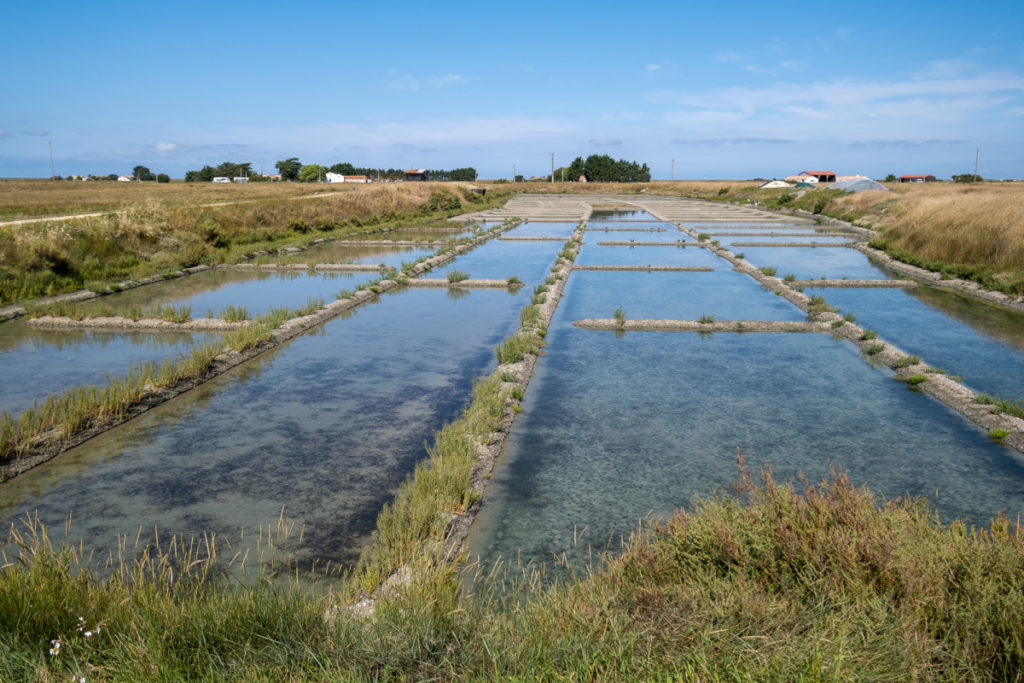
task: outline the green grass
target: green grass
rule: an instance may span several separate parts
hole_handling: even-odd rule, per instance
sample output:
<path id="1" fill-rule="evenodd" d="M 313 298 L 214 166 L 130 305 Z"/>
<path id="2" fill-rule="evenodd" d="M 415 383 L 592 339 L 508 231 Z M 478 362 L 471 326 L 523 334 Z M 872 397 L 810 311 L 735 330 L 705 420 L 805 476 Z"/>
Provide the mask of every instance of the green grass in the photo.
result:
<path id="1" fill-rule="evenodd" d="M 928 380 L 928 375 L 924 374 L 912 374 L 902 378 L 898 377 L 897 378 L 911 386 L 916 386 Z"/>
<path id="2" fill-rule="evenodd" d="M 471 276 L 467 272 L 455 269 L 448 271 L 447 276 L 448 282 L 453 284 L 467 280 Z"/>
<path id="3" fill-rule="evenodd" d="M 862 333 L 859 338 L 862 341 L 872 340 L 877 339 L 878 333 L 871 329 L 865 329 Z"/>
<path id="4" fill-rule="evenodd" d="M 767 276 L 775 276 L 777 272 L 777 267 L 762 267 L 758 269 L 761 273 Z"/>
<path id="5" fill-rule="evenodd" d="M 615 320 L 616 326 L 620 329 L 624 328 L 627 318 L 624 310 L 620 307 L 613 310 L 613 319 Z"/>
<path id="6" fill-rule="evenodd" d="M 796 275 L 791 273 L 787 274 L 783 277 L 783 281 L 787 283 L 791 283 L 795 281 L 796 279 Z"/>
<path id="7" fill-rule="evenodd" d="M 251 320 L 252 316 L 248 310 L 240 306 L 229 305 L 219 313 L 217 317 L 229 322 L 236 322 L 240 321 Z"/>
<path id="8" fill-rule="evenodd" d="M 715 322 L 715 316 L 711 315 L 703 314 L 698 318 L 698 322 L 702 324 L 709 324 Z"/>
<path id="9" fill-rule="evenodd" d="M 504 364 L 515 363 L 521 360 L 528 354 L 537 354 L 544 345 L 544 341 L 539 335 L 531 334 L 517 334 L 508 338 L 500 345 L 496 349 L 496 356 L 499 363 Z"/>
<path id="10" fill-rule="evenodd" d="M 734 253 L 735 258 L 739 260 L 743 260 L 745 257 L 745 252 Z"/>
<path id="11" fill-rule="evenodd" d="M 870 345 L 867 350 L 868 355 L 876 355 L 885 349 L 885 345 L 882 343 L 876 343 Z"/>
<path id="12" fill-rule="evenodd" d="M 523 281 L 517 276 L 514 275 L 507 278 L 506 281 L 509 286 L 515 286 L 522 285 Z"/>
<path id="13" fill-rule="evenodd" d="M 989 431 L 989 436 L 991 440 L 996 441 L 1000 441 L 1010 434 L 1008 430 L 1000 428 L 995 428 Z"/>
<path id="14" fill-rule="evenodd" d="M 148 552 L 130 545 L 107 579 L 90 572 L 79 549 L 55 547 L 38 524 L 23 528 L 5 546 L 5 569 L 0 575 L 0 627 L 6 655 L 0 659 L 0 678 L 7 680 L 125 679 L 150 680 L 721 680 L 1012 680 L 1024 666 L 1024 592 L 1019 588 L 1024 569 L 1024 530 L 1000 516 L 986 530 L 941 523 L 925 501 L 904 498 L 887 502 L 851 485 L 843 474 L 798 492 L 793 486 L 741 477 L 737 494 L 700 498 L 681 511 L 632 535 L 624 549 L 575 579 L 552 582 L 519 565 L 454 567 L 437 559 L 447 513 L 473 504 L 461 478 L 469 476 L 473 440 L 442 428 L 427 459 L 382 514 L 371 557 L 333 595 L 302 587 L 286 571 L 275 576 L 250 564 L 247 581 L 217 579 L 229 557 L 209 558 L 208 545 L 168 544 Z M 415 572 L 400 594 L 379 599 L 371 617 L 342 613 L 325 621 L 325 606 L 352 597 L 402 564 Z M 458 427 L 481 430 L 496 419 L 504 394 L 484 385 Z M 414 526 L 430 535 L 430 543 L 410 541 Z M 57 656 L 47 653 L 57 639 L 63 643 Z"/>
<path id="15" fill-rule="evenodd" d="M 903 369 L 917 364 L 921 362 L 921 357 L 917 355 L 908 355 L 900 358 L 892 364 L 891 368 L 898 369 Z"/>
<path id="16" fill-rule="evenodd" d="M 996 414 L 1000 414 L 1004 413 L 1016 417 L 1024 419 L 1024 402 L 1004 398 L 986 393 L 983 393 L 975 399 L 980 403 L 992 406 L 992 412 Z"/>

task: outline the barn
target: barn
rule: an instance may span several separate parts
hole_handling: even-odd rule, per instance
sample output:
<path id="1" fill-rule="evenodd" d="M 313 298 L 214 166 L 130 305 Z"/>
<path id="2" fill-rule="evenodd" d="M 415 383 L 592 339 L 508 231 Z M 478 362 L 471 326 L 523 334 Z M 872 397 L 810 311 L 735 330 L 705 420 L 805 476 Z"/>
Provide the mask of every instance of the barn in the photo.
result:
<path id="1" fill-rule="evenodd" d="M 837 178 L 836 173 L 831 171 L 803 171 L 802 175 L 814 176 L 821 183 L 829 183 L 836 182 Z"/>
<path id="2" fill-rule="evenodd" d="M 915 183 L 926 182 L 935 182 L 937 178 L 933 175 L 927 174 L 912 174 L 908 175 L 903 175 L 898 178 L 900 183 L 906 183 L 911 182 Z"/>
<path id="3" fill-rule="evenodd" d="M 429 181 L 429 171 L 425 169 L 414 169 L 405 171 L 405 181 Z"/>

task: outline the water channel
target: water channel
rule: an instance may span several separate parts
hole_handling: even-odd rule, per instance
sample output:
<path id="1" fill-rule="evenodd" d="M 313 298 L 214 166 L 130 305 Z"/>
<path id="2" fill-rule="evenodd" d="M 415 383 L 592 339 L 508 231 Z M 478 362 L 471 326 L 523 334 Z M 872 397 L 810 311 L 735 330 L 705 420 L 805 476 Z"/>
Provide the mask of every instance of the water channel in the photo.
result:
<path id="1" fill-rule="evenodd" d="M 572 320 L 608 316 L 620 306 L 628 317 L 802 320 L 806 315 L 717 258 L 714 273 L 574 272 L 548 333 L 549 343 L 524 400 L 522 414 L 493 477 L 468 545 L 487 565 L 499 559 L 546 565 L 554 573 L 583 567 L 592 548 L 613 550 L 647 518 L 663 516 L 699 497 L 726 490 L 738 477 L 735 453 L 741 452 L 753 470 L 770 463 L 778 480 L 826 478 L 834 465 L 883 496 L 926 496 L 944 520 L 960 518 L 982 526 L 1002 510 L 1014 518 L 1024 510 L 1024 457 L 1001 446 L 940 403 L 893 380 L 891 372 L 868 362 L 853 345 L 824 334 L 605 332 L 574 328 Z M 1024 316 L 959 298 L 936 304 L 946 293 L 920 288 L 913 290 L 806 290 L 855 313 L 861 323 L 928 361 L 966 375 L 980 388 L 1020 385 L 1019 368 L 1024 367 Z M 852 248 L 741 248 L 754 266 L 777 266 L 779 276 L 888 279 L 889 274 Z M 648 259 L 633 256 L 642 248 L 598 247 L 591 232 L 577 262 L 610 264 L 615 254 L 623 265 Z M 666 262 L 703 251 L 663 247 Z M 774 223 L 743 225 L 743 230 L 790 231 Z M 1002 366 L 1010 368 L 1005 384 L 995 382 Z M 966 347 L 971 350 L 971 363 L 957 362 Z"/>

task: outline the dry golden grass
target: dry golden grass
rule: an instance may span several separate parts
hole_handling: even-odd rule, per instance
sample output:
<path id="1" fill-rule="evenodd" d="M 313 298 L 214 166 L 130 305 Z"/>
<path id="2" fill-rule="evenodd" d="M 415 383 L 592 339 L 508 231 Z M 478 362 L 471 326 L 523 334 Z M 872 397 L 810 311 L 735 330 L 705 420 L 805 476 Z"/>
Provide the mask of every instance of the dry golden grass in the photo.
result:
<path id="1" fill-rule="evenodd" d="M 215 184 L 211 183 L 125 183 L 113 181 L 56 181 L 32 179 L 0 179 L 0 221 L 123 209 L 134 204 L 153 203 L 172 205 L 195 204 L 297 197 L 327 191 L 334 193 L 355 189 L 350 185 L 333 185 L 329 186 L 292 183 Z"/>
<path id="2" fill-rule="evenodd" d="M 726 192 L 746 187 L 756 187 L 756 183 L 748 180 L 681 180 L 679 181 L 654 181 L 643 183 L 584 183 L 572 182 L 560 183 L 532 182 L 512 184 L 480 183 L 485 186 L 494 185 L 513 189 L 518 192 L 545 194 L 551 193 L 606 194 L 637 194 L 643 191 L 652 194 L 701 198 L 716 197 L 723 188 Z"/>
<path id="3" fill-rule="evenodd" d="M 1015 291 L 1024 286 L 1024 183 L 983 183 L 972 186 L 945 182 L 894 187 L 895 193 L 865 192 L 836 199 L 834 205 L 844 212 L 859 216 L 858 222 L 880 229 L 880 241 L 897 250 L 912 253 L 922 262 L 941 262 L 950 265 L 954 270 L 977 271 L 992 284 Z"/>

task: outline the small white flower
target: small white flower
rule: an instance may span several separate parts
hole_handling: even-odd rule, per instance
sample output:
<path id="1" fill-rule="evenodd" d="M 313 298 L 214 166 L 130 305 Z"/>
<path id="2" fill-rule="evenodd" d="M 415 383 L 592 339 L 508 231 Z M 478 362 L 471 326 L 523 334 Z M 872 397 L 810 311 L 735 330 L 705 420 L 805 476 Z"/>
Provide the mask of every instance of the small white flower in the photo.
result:
<path id="1" fill-rule="evenodd" d="M 84 634 L 85 637 L 88 638 L 92 637 L 93 633 L 93 631 L 85 631 Z"/>

